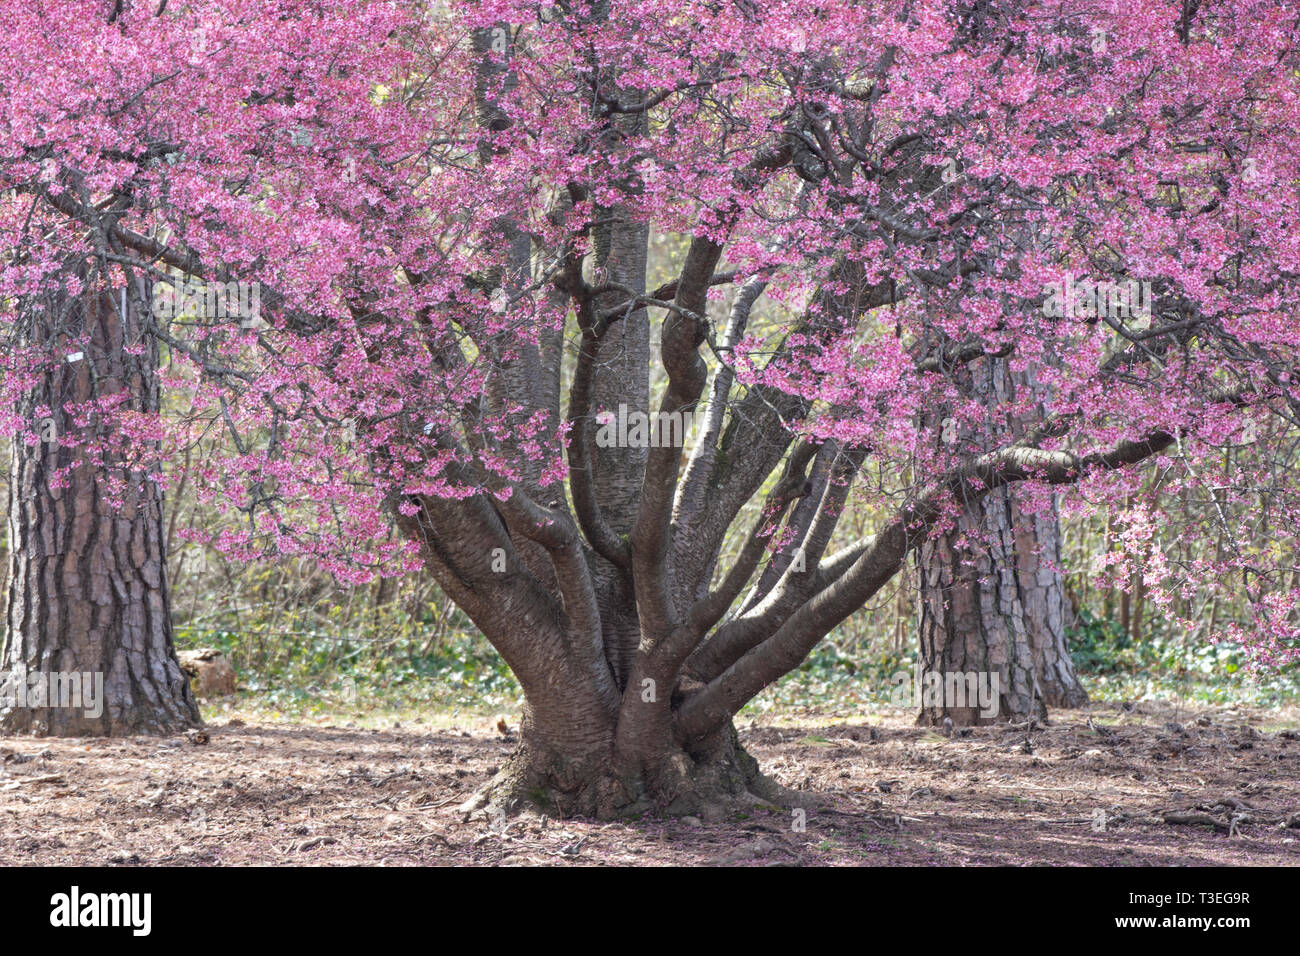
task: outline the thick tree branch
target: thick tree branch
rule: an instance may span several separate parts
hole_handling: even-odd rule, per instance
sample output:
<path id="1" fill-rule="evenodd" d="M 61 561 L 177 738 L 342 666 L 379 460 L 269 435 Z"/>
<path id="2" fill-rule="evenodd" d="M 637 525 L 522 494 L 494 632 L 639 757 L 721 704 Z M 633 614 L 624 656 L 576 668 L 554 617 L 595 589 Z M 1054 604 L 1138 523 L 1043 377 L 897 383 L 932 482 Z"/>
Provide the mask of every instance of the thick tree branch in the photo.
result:
<path id="1" fill-rule="evenodd" d="M 804 440 L 790 457 L 785 474 L 770 494 L 737 558 L 718 588 L 696 603 L 689 612 L 689 623 L 700 637 L 724 615 L 738 596 L 760 562 L 766 546 L 780 526 L 785 513 L 792 503 L 812 493 L 811 483 L 804 472 L 818 450 L 813 443 Z"/>
<path id="2" fill-rule="evenodd" d="M 1132 465 L 1165 451 L 1176 442 L 1174 434 L 1156 430 L 1139 441 L 1123 441 L 1113 449 L 1081 455 L 1065 451 L 1050 451 L 1014 446 L 983 455 L 963 466 L 914 506 L 905 510 L 874 538 L 844 575 L 801 607 L 775 633 L 735 662 L 683 706 L 677 718 L 678 735 L 685 740 L 698 739 L 720 726 L 766 686 L 796 667 L 816 644 L 889 581 L 905 561 L 907 554 L 925 538 L 943 515 L 946 503 L 955 496 L 962 501 L 977 499 L 993 489 L 1020 480 L 1038 480 L 1053 484 L 1070 484 L 1097 470 L 1112 470 Z"/>
<path id="3" fill-rule="evenodd" d="M 569 258 L 568 281 L 575 300 L 579 326 L 582 337 L 574 376 L 570 387 L 568 417 L 569 429 L 567 446 L 570 475 L 570 486 L 579 523 L 585 535 L 595 551 L 617 567 L 630 567 L 631 557 L 627 542 L 618 536 L 604 518 L 597 500 L 594 477 L 593 439 L 590 433 L 592 418 L 592 390 L 601 337 L 594 316 L 593 298 L 586 289 L 581 277 L 581 264 L 575 255 Z"/>

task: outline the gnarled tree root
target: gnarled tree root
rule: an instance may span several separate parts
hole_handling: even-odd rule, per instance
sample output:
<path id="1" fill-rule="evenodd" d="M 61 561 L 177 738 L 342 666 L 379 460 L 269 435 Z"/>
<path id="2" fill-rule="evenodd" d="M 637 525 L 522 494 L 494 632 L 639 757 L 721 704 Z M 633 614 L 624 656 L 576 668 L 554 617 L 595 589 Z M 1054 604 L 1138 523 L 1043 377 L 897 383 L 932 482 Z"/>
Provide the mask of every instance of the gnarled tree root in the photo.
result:
<path id="1" fill-rule="evenodd" d="M 669 752 L 649 771 L 619 773 L 611 756 L 575 762 L 525 739 L 495 776 L 457 809 L 468 819 L 500 819 L 528 809 L 555 818 L 582 817 L 610 820 L 636 818 L 647 815 L 692 816 L 715 822 L 760 806 L 787 808 L 819 804 L 816 795 L 789 790 L 762 774 L 755 759 L 742 748 L 733 728 L 691 754 L 677 748 Z"/>

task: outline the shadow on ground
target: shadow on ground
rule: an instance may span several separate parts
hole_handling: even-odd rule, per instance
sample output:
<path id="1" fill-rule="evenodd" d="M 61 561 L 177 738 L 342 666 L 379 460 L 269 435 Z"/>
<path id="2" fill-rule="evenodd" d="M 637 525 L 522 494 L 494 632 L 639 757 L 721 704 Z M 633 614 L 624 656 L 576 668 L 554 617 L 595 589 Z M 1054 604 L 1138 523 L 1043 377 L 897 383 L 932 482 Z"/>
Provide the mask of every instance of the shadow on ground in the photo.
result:
<path id="1" fill-rule="evenodd" d="M 214 721 L 204 738 L 101 740 L 0 738 L 0 865 L 462 864 L 661 865 L 1176 865 L 1300 864 L 1300 741 L 1295 714 L 1239 709 L 1179 709 L 1145 702 L 1134 706 L 1058 712 L 1046 728 L 978 728 L 949 739 L 915 725 L 902 713 L 848 719 L 814 713 L 741 727 L 742 740 L 768 773 L 787 787 L 815 792 L 822 803 L 801 817 L 789 810 L 757 810 L 724 823 L 649 819 L 626 824 L 551 820 L 528 814 L 507 822 L 465 821 L 455 808 L 494 772 L 514 745 L 487 720 L 466 729 L 430 730 L 409 726 L 381 729 Z"/>

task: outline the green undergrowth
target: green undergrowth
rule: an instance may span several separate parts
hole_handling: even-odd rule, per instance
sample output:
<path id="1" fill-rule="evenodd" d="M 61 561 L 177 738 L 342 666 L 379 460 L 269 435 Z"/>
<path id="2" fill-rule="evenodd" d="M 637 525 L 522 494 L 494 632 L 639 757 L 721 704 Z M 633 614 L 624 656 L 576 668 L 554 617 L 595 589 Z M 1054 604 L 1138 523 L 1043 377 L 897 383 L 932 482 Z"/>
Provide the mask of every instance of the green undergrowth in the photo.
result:
<path id="1" fill-rule="evenodd" d="M 446 630 L 382 622 L 379 626 L 342 630 L 320 625 L 295 628 L 177 627 L 178 648 L 213 647 L 229 656 L 238 676 L 238 694 L 225 704 L 264 718 L 300 720 L 324 717 L 356 721 L 359 726 L 422 715 L 447 720 L 478 718 L 490 713 L 518 713 L 521 695 L 518 684 L 501 658 L 479 634 L 466 630 Z"/>
<path id="2" fill-rule="evenodd" d="M 1115 622 L 1099 620 L 1085 611 L 1067 638 L 1078 673 L 1092 699 L 1099 702 L 1176 701 L 1206 705 L 1242 705 L 1269 708 L 1300 701 L 1300 669 L 1293 665 L 1270 673 L 1251 673 L 1241 647 L 1228 644 L 1193 643 L 1161 630 L 1142 640 L 1132 640 Z M 898 703 L 900 681 L 910 681 L 916 666 L 916 651 L 883 653 L 832 635 L 811 653 L 798 669 L 747 706 L 741 716 L 756 716 L 772 711 L 809 708 L 856 712 Z"/>
<path id="3" fill-rule="evenodd" d="M 1268 708 L 1300 700 L 1300 668 L 1294 665 L 1270 671 L 1252 671 L 1240 645 L 1189 641 L 1182 634 L 1157 626 L 1151 635 L 1138 640 L 1126 634 L 1116 621 L 1102 619 L 1084 610 L 1068 637 L 1075 663 L 1092 698 L 1107 701 L 1175 698 L 1208 705 L 1243 704 Z"/>
<path id="4" fill-rule="evenodd" d="M 327 622 L 298 622 L 280 617 L 274 627 L 240 624 L 178 626 L 176 636 L 179 648 L 216 647 L 228 655 L 239 676 L 239 691 L 233 699 L 207 704 L 205 708 L 252 714 L 264 719 L 302 720 L 325 719 L 372 727 L 403 720 L 432 724 L 468 723 L 499 714 L 515 722 L 522 702 L 519 686 L 500 657 L 465 620 L 434 628 L 428 621 L 376 619 L 343 630 Z M 1300 672 L 1295 667 L 1269 674 L 1251 674 L 1240 648 L 1227 645 L 1191 645 L 1164 633 L 1134 642 L 1115 624 L 1083 614 L 1069 638 L 1076 665 L 1092 699 L 1099 702 L 1162 700 L 1209 705 L 1282 706 L 1300 700 Z M 746 705 L 741 720 L 814 711 L 862 714 L 899 704 L 901 683 L 909 681 L 916 665 L 914 650 L 901 653 L 874 648 L 868 643 L 832 634 L 791 674 Z"/>

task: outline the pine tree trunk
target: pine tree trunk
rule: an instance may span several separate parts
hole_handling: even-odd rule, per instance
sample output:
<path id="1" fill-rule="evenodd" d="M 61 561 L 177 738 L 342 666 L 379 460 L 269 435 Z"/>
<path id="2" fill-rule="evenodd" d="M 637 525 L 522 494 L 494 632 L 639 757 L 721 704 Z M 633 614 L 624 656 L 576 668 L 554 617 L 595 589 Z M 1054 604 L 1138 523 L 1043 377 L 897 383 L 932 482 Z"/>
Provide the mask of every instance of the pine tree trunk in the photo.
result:
<path id="1" fill-rule="evenodd" d="M 1026 514 L 1017 508 L 1012 494 L 1012 521 L 1018 529 L 1015 554 L 1020 598 L 1035 663 L 1035 672 L 1043 705 L 1048 707 L 1077 708 L 1088 703 L 1088 696 L 1076 673 L 1066 638 L 1066 630 L 1072 615 L 1062 570 L 1062 534 L 1055 500 L 1050 514 Z"/>
<path id="2" fill-rule="evenodd" d="M 1088 697 L 1076 674 L 1065 637 L 1068 614 L 1061 564 L 1061 532 L 1054 500 L 1049 513 L 1030 513 L 1019 508 L 1010 488 L 1004 487 L 968 504 L 952 532 L 935 535 L 915 552 L 920 575 L 919 724 L 936 726 L 949 717 L 957 727 L 1046 716 L 1046 707 L 1080 707 Z M 1010 400 L 1014 384 L 1004 360 L 990 359 L 973 366 L 971 388 L 991 406 Z M 974 686 L 998 699 L 973 707 L 967 688 Z"/>
<path id="3" fill-rule="evenodd" d="M 920 724 L 937 725 L 947 716 L 958 726 L 1046 716 L 1046 706 L 1074 708 L 1087 702 L 1087 695 L 1079 681 L 1065 640 L 1066 606 L 1061 574 L 1048 566 L 1059 549 L 1060 531 L 1054 515 L 1024 515 L 1006 490 L 1001 490 L 970 506 L 958 529 L 924 544 L 917 553 L 921 579 L 920 668 Z M 999 697 L 995 713 L 948 698 L 926 698 L 930 673 L 940 675 L 940 686 L 948 686 L 952 674 L 973 674 Z M 971 533 L 974 543 L 963 546 L 957 542 L 963 532 Z"/>
<path id="4" fill-rule="evenodd" d="M 173 733 L 202 723 L 189 684 L 176 658 L 172 640 L 161 489 L 143 472 L 131 468 L 111 451 L 98 463 L 87 458 L 100 450 L 105 427 L 96 415 L 88 420 L 72 413 L 76 404 L 125 392 L 124 409 L 156 412 L 159 402 L 158 349 L 150 338 L 137 356 L 126 350 L 142 341 L 134 303 L 128 300 L 125 323 L 120 314 L 122 300 L 107 292 L 57 302 L 35 321 L 31 342 L 60 344 L 56 354 L 79 351 L 82 357 L 60 361 L 24 399 L 21 411 L 35 433 L 54 440 L 13 442 L 9 508 L 10 558 L 7 579 L 6 633 L 0 664 L 5 693 L 0 698 L 0 732 L 61 736 L 112 736 Z M 59 674 L 71 690 L 71 674 L 79 675 L 82 700 L 49 694 L 50 676 Z M 47 688 L 43 698 L 32 692 L 19 699 L 19 683 L 29 692 L 34 684 Z M 89 344 L 61 345 L 80 333 Z"/>

